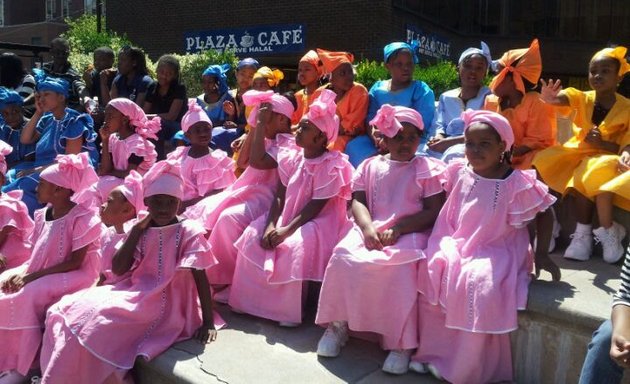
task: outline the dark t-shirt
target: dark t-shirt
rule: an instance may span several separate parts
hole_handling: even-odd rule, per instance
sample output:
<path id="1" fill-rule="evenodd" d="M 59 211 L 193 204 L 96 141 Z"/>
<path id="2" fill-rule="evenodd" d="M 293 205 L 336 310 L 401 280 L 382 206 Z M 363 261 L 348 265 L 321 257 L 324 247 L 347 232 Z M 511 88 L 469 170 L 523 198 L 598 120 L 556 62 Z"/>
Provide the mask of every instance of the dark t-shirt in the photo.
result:
<path id="1" fill-rule="evenodd" d="M 153 80 L 148 75 L 138 74 L 135 75 L 131 82 L 129 83 L 126 75 L 117 74 L 112 83 L 115 84 L 118 92 L 118 97 L 127 98 L 135 102 L 138 94 L 147 92 L 147 89 Z"/>
<path id="2" fill-rule="evenodd" d="M 61 78 L 66 80 L 69 84 L 69 95 L 67 101 L 67 106 L 72 109 L 81 111 L 82 109 L 79 102 L 79 97 L 84 90 L 86 86 L 80 74 L 68 63 L 61 72 L 55 72 L 53 69 L 53 62 L 48 62 L 43 64 L 42 68 L 48 77 L 49 76 L 55 78 Z"/>
<path id="3" fill-rule="evenodd" d="M 151 103 L 151 107 L 150 114 L 161 114 L 169 112 L 171 105 L 174 100 L 183 100 L 182 106 L 178 115 L 176 121 L 181 121 L 181 119 L 187 110 L 187 94 L 185 86 L 176 82 L 172 82 L 165 96 L 160 95 L 158 90 L 159 86 L 158 82 L 154 81 L 148 88 L 146 96 L 146 101 Z"/>
<path id="4" fill-rule="evenodd" d="M 90 97 L 94 98 L 95 97 L 101 98 L 100 72 L 95 69 L 93 69 L 90 74 L 92 85 L 90 89 Z M 114 78 L 110 78 L 108 81 L 108 86 L 111 90 L 111 88 Z M 102 101 L 99 102 L 102 103 Z"/>

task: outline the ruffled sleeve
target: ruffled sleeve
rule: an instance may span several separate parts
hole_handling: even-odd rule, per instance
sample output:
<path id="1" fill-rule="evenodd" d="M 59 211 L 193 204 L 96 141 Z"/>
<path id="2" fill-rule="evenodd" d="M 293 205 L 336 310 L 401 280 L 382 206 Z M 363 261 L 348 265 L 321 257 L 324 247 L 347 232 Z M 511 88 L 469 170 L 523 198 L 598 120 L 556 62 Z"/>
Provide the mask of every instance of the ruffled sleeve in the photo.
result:
<path id="1" fill-rule="evenodd" d="M 156 162 L 157 158 L 157 153 L 154 144 L 149 141 L 138 134 L 134 134 L 124 140 L 127 151 L 129 155 L 133 154 L 144 159 L 142 166 L 143 170 L 147 170 Z"/>
<path id="2" fill-rule="evenodd" d="M 181 162 L 183 157 L 184 157 L 186 152 L 188 151 L 189 147 L 185 146 L 178 146 L 176 149 L 166 155 L 167 160 L 172 160 L 176 161 Z"/>
<path id="3" fill-rule="evenodd" d="M 293 135 L 289 134 L 277 134 L 275 140 L 271 141 L 271 145 L 266 148 L 266 153 L 278 162 L 278 156 L 285 156 L 291 153 L 286 151 L 296 151 L 300 149 L 295 143 L 295 139 Z M 279 154 L 282 152 L 288 152 L 286 153 Z"/>
<path id="4" fill-rule="evenodd" d="M 217 261 L 211 253 L 211 247 L 205 236 L 205 230 L 202 225 L 195 220 L 184 220 L 182 223 L 182 241 L 177 268 L 196 269 L 202 270 L 217 264 Z"/>
<path id="5" fill-rule="evenodd" d="M 365 170 L 367 166 L 372 160 L 378 157 L 374 157 L 362 162 L 359 166 L 354 172 L 352 177 L 351 186 L 352 192 L 362 191 L 366 191 Z"/>
<path id="6" fill-rule="evenodd" d="M 34 222 L 29 215 L 28 209 L 24 203 L 21 200 L 23 192 L 20 190 L 16 190 L 4 193 L 0 199 L 0 230 L 8 226 L 14 228 L 13 232 L 19 234 L 20 238 L 27 241 L 30 237 L 34 227 Z"/>
<path id="7" fill-rule="evenodd" d="M 324 155 L 322 161 L 312 166 L 307 163 L 307 171 L 313 175 L 313 199 L 328 199 L 337 196 L 350 201 L 351 195 L 352 165 L 348 162 L 348 156 L 338 151 L 330 151 Z"/>
<path id="8" fill-rule="evenodd" d="M 197 181 L 197 188 L 199 196 L 204 196 L 209 192 L 216 190 L 222 190 L 230 186 L 236 181 L 236 177 L 234 173 L 234 160 L 228 157 L 226 153 L 220 150 L 213 150 L 209 156 L 204 156 L 204 161 L 200 161 L 196 162 L 193 171 Z"/>
<path id="9" fill-rule="evenodd" d="M 83 138 L 87 141 L 93 141 L 95 134 L 93 128 L 94 123 L 92 119 L 89 115 L 85 114 L 81 114 L 75 117 L 71 117 L 69 121 L 61 135 L 61 139 L 71 140 L 74 139 Z"/>
<path id="10" fill-rule="evenodd" d="M 76 213 L 76 217 L 73 224 L 72 234 L 73 232 L 72 247 L 72 251 L 75 251 L 94 243 L 99 243 L 102 236 L 103 226 L 99 217 L 95 210 L 86 208 L 78 204 L 74 209 L 80 210 Z"/>
<path id="11" fill-rule="evenodd" d="M 444 185 L 446 181 L 446 176 L 445 171 L 447 165 L 440 160 L 425 156 L 418 156 L 414 159 L 414 163 L 416 174 L 415 180 L 417 185 L 422 188 L 424 197 L 427 197 L 435 195 L 444 191 Z"/>
<path id="12" fill-rule="evenodd" d="M 455 158 L 457 159 L 452 159 L 444 169 L 443 180 L 443 188 L 446 192 L 448 196 L 459 178 L 462 171 L 464 171 L 468 161 L 464 158 Z"/>
<path id="13" fill-rule="evenodd" d="M 280 180 L 285 187 L 288 183 L 292 175 L 297 171 L 300 165 L 303 160 L 304 162 L 303 151 L 298 151 L 294 152 L 288 151 L 279 151 L 277 159 L 278 167 L 278 173 Z"/>
<path id="14" fill-rule="evenodd" d="M 511 199 L 508 205 L 508 224 L 515 227 L 520 228 L 526 226 L 529 222 L 535 218 L 538 213 L 544 211 L 554 204 L 556 200 L 549 192 L 547 186 L 536 178 L 536 174 L 534 170 L 523 170 L 525 171 L 513 170 L 514 174 L 510 176 Z"/>

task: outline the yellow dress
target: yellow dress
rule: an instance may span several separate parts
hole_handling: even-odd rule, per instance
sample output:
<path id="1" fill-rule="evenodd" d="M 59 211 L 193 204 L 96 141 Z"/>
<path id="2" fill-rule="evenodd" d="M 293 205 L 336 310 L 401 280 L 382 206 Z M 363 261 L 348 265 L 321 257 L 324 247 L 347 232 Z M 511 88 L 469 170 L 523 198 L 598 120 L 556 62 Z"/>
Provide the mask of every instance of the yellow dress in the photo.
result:
<path id="1" fill-rule="evenodd" d="M 594 108 L 595 91 L 583 92 L 573 88 L 568 88 L 561 92 L 569 98 L 570 107 L 576 111 L 573 127 L 574 136 L 562 145 L 553 146 L 538 153 L 533 160 L 533 165 L 538 171 L 545 183 L 552 189 L 558 192 L 565 193 L 570 188 L 574 188 L 587 197 L 593 198 L 601 186 L 611 180 L 613 174 L 617 175 L 615 163 L 614 170 L 609 156 L 618 157 L 614 154 L 594 147 L 584 141 L 585 137 L 594 126 L 591 120 Z M 630 141 L 630 100 L 616 93 L 616 102 L 599 126 L 603 141 L 618 143 L 620 152 Z M 599 174 L 605 170 L 609 176 Z M 595 168 L 602 171 L 593 172 Z"/>

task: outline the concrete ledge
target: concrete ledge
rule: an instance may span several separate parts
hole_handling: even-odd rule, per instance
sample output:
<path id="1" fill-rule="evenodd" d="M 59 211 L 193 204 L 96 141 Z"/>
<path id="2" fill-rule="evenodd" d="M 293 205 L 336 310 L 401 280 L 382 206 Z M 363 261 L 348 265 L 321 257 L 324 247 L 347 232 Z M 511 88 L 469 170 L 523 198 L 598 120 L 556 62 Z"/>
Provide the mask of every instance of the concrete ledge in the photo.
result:
<path id="1" fill-rule="evenodd" d="M 438 383 L 429 376 L 411 373 L 401 376 L 394 376 L 383 373 L 380 368 L 386 355 L 375 343 L 351 338 L 339 357 L 334 359 L 318 358 L 314 350 L 324 330 L 313 324 L 314 308 L 312 304 L 303 326 L 291 329 L 278 327 L 276 323 L 245 315 L 236 315 L 223 305 L 218 308 L 228 323 L 228 328 L 219 332 L 218 340 L 204 348 L 195 342 L 187 341 L 176 345 L 149 363 L 140 359 L 135 366 L 138 383 L 365 383 Z M 562 269 L 562 283 L 552 283 L 548 274 L 543 272 L 542 280 L 531 282 L 528 309 L 519 315 L 519 330 L 512 334 L 513 357 L 515 370 L 515 380 L 519 383 L 577 383 L 591 333 L 610 315 L 611 296 L 618 288 L 620 265 L 607 265 L 598 257 L 583 263 L 563 260 L 559 253 L 552 256 Z"/>

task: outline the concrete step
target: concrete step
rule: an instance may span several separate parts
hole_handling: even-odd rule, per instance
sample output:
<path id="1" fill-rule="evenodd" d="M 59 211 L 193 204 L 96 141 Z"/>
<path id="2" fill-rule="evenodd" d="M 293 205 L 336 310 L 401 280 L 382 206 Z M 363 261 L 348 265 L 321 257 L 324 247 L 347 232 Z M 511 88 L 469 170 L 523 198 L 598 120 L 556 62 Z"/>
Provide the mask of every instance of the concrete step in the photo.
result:
<path id="1" fill-rule="evenodd" d="M 280 328 L 276 323 L 250 316 L 231 313 L 227 307 L 220 305 L 218 309 L 228 323 L 228 328 L 220 331 L 217 341 L 205 347 L 193 341 L 179 343 L 149 363 L 139 358 L 135 370 L 138 383 L 412 383 L 437 383 L 431 376 L 413 373 L 397 376 L 385 374 L 380 370 L 386 354 L 377 344 L 352 337 L 339 357 L 331 359 L 317 357 L 315 350 L 323 329 L 313 324 L 314 310 L 311 304 L 307 319 L 299 328 Z M 516 383 L 577 383 L 591 333 L 610 315 L 611 294 L 618 288 L 620 265 L 607 265 L 598 256 L 587 262 L 565 261 L 558 252 L 552 256 L 562 269 L 562 282 L 556 283 L 550 282 L 550 276 L 544 271 L 541 280 L 531 282 L 528 309 L 519 315 L 519 329 L 511 334 Z"/>

